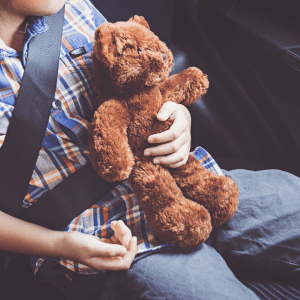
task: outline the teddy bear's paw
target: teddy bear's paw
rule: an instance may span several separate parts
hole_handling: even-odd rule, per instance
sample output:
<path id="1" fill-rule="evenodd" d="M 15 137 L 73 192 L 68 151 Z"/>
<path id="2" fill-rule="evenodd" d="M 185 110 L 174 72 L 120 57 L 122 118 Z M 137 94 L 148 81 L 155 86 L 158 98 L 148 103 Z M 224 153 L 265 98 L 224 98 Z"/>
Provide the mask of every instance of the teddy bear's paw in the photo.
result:
<path id="1" fill-rule="evenodd" d="M 100 176 L 105 180 L 110 182 L 121 181 L 128 179 L 131 173 L 132 169 L 132 164 L 122 163 L 121 158 L 118 164 L 115 160 L 113 164 L 104 165 L 103 162 L 100 165 L 94 164 L 94 168 L 95 168 L 99 176 Z"/>
<path id="2" fill-rule="evenodd" d="M 115 147 L 116 151 L 112 152 L 106 151 L 105 147 L 92 147 L 93 145 L 90 147 L 90 154 L 91 162 L 94 168 L 97 172 L 97 174 L 105 180 L 111 182 L 118 181 L 122 181 L 129 178 L 130 174 L 131 174 L 134 163 L 134 158 L 129 148 L 127 147 Z M 113 147 L 108 147 L 109 150 Z M 100 143 L 101 145 L 105 143 Z M 110 146 L 108 142 L 108 146 Z"/>
<path id="3" fill-rule="evenodd" d="M 182 103 L 182 104 L 187 105 L 194 103 L 199 99 L 206 93 L 209 86 L 209 82 L 206 74 L 202 74 L 204 73 L 199 69 L 195 67 L 190 67 L 182 72 L 186 77 L 187 78 L 188 90 L 187 92 L 188 96 Z"/>
<path id="4" fill-rule="evenodd" d="M 104 172 L 100 173 L 98 171 L 98 175 L 102 177 L 105 181 L 113 182 L 118 181 L 122 181 L 128 179 L 130 175 L 131 171 L 132 170 L 126 170 L 128 171 L 121 170 L 121 172 L 117 172 L 115 169 L 113 172 L 108 172 L 105 170 Z"/>

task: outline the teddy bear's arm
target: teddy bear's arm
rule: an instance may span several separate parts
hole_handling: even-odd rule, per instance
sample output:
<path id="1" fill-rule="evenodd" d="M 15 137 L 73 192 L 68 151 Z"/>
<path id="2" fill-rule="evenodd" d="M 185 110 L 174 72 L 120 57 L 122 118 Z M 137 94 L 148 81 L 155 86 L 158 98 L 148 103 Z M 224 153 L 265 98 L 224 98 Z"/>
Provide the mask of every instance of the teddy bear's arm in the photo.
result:
<path id="1" fill-rule="evenodd" d="M 107 181 L 120 181 L 128 178 L 134 164 L 134 160 L 132 152 L 128 143 L 127 133 L 127 129 L 130 119 L 126 103 L 122 101 L 111 99 L 100 105 L 95 114 L 90 128 L 89 143 L 90 157 L 92 163 L 98 174 Z"/>
<path id="2" fill-rule="evenodd" d="M 185 105 L 190 105 L 194 103 L 199 99 L 206 93 L 209 83 L 206 75 L 199 69 L 195 67 L 191 67 L 178 74 L 173 75 L 168 78 L 162 84 L 160 88 L 164 102 L 171 101 Z"/>

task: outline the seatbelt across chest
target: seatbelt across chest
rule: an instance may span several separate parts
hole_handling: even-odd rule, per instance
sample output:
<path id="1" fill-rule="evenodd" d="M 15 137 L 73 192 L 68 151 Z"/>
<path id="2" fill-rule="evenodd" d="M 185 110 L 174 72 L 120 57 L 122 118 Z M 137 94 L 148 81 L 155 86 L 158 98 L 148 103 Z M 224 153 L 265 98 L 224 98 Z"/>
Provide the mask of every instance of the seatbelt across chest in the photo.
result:
<path id="1" fill-rule="evenodd" d="M 51 16 L 45 17 L 46 22 L 49 28 L 45 32 L 33 36 L 29 44 L 28 57 L 19 93 L 5 139 L 1 149 L 0 162 L 0 188 L 1 194 L 0 209 L 9 214 L 16 216 L 20 210 L 22 202 L 27 192 L 30 179 L 41 147 L 49 117 L 56 87 L 63 23 L 64 17 L 64 7 L 56 14 Z"/>
<path id="2" fill-rule="evenodd" d="M 90 163 L 80 169 L 28 208 L 20 211 L 23 200 L 28 190 L 29 184 L 45 133 L 55 93 L 61 45 L 64 16 L 64 6 L 57 14 L 45 17 L 48 30 L 33 37 L 30 42 L 27 62 L 13 113 L 0 154 L 0 210 L 19 218 L 48 228 L 57 230 L 69 223 L 72 219 L 91 206 L 114 188 L 119 183 L 108 183 L 99 178 Z"/>

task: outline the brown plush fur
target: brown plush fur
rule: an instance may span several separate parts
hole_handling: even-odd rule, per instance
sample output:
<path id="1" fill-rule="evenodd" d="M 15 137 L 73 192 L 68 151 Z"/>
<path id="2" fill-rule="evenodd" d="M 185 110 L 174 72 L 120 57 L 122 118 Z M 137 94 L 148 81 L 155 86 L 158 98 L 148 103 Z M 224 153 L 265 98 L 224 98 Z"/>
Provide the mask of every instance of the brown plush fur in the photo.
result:
<path id="1" fill-rule="evenodd" d="M 129 180 L 150 225 L 155 234 L 166 243 L 177 243 L 181 248 L 189 249 L 206 240 L 214 226 L 218 226 L 232 217 L 237 209 L 239 190 L 231 178 L 218 176 L 204 168 L 194 157 L 190 156 L 186 164 L 179 168 L 170 170 L 160 165 L 154 165 L 149 157 L 142 155 L 145 149 L 152 146 L 146 141 L 149 136 L 169 129 L 172 123 L 170 120 L 163 122 L 157 120 L 156 116 L 163 103 L 170 101 L 187 105 L 194 103 L 207 91 L 208 85 L 207 76 L 194 66 L 178 74 L 168 77 L 172 64 L 172 54 L 165 44 L 151 32 L 147 23 L 143 17 L 135 16 L 127 22 L 107 23 L 100 26 L 96 31 L 93 55 L 93 63 L 99 95 L 99 107 L 94 116 L 90 131 L 89 147 L 92 162 L 99 175 L 108 181 Z"/>

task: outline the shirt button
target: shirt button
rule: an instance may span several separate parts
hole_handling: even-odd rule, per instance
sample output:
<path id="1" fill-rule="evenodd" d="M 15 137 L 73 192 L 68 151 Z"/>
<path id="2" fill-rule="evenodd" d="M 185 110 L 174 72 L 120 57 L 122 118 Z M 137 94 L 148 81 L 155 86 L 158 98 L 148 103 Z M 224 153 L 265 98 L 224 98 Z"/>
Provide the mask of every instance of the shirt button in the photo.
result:
<path id="1" fill-rule="evenodd" d="M 55 99 L 52 103 L 52 107 L 55 109 L 59 109 L 61 106 L 61 101 L 57 99 Z"/>

